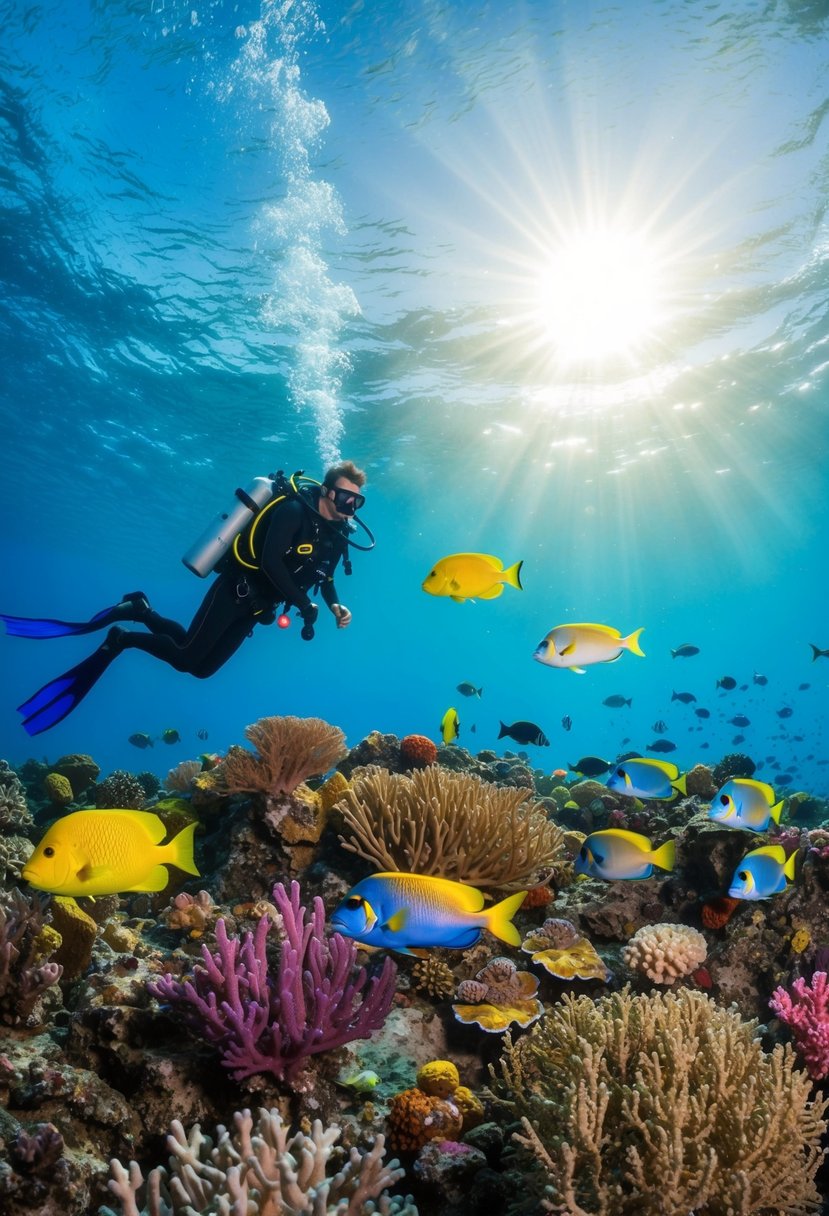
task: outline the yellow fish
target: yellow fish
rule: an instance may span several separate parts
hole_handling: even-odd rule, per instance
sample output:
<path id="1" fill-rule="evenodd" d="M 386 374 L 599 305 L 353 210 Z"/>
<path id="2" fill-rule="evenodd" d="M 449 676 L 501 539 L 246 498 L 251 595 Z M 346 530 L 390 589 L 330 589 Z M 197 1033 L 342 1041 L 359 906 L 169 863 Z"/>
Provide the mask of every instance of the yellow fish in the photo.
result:
<path id="1" fill-rule="evenodd" d="M 520 571 L 523 562 L 519 561 L 505 569 L 500 559 L 490 555 L 475 553 L 461 553 L 444 557 L 438 561 L 422 583 L 422 590 L 434 596 L 448 596 L 456 602 L 462 602 L 468 599 L 494 599 L 501 595 L 506 584 L 521 590 Z"/>
<path id="2" fill-rule="evenodd" d="M 588 623 L 577 623 L 555 627 L 541 640 L 532 657 L 542 664 L 556 668 L 567 668 L 582 675 L 586 666 L 599 663 L 616 661 L 625 649 L 641 657 L 645 657 L 639 645 L 639 637 L 643 629 L 639 629 L 623 638 L 619 630 L 605 625 Z"/>
<path id="3" fill-rule="evenodd" d="M 457 738 L 459 734 L 460 724 L 457 712 L 454 708 L 450 707 L 443 716 L 440 723 L 439 730 L 444 743 L 447 744 L 453 743 Z"/>
<path id="4" fill-rule="evenodd" d="M 64 817 L 50 827 L 34 851 L 22 872 L 22 877 L 35 887 L 55 894 L 71 896 L 96 896 L 133 891 L 158 891 L 166 887 L 170 877 L 165 865 L 172 864 L 188 873 L 199 876 L 193 858 L 193 839 L 196 823 L 189 824 L 172 840 L 161 846 L 167 830 L 158 815 L 150 812 L 121 809 L 80 810 Z"/>

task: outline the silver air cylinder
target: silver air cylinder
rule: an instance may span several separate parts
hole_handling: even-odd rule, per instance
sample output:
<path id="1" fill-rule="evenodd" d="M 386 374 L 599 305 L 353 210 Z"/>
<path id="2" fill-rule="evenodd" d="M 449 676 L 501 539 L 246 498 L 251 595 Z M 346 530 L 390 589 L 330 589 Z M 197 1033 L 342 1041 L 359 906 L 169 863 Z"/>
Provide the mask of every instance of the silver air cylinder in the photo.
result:
<path id="1" fill-rule="evenodd" d="M 270 501 L 274 492 L 274 481 L 267 477 L 256 477 L 248 487 L 236 489 L 234 506 L 228 511 L 219 514 L 197 540 L 183 556 L 182 561 L 189 570 L 203 578 L 211 573 L 258 511 Z"/>

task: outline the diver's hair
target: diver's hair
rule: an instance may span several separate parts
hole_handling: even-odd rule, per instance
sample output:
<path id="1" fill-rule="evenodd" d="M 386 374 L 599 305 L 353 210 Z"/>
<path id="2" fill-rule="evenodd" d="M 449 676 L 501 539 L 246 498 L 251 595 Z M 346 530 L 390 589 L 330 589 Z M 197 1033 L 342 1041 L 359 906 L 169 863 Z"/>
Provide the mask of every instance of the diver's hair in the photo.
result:
<path id="1" fill-rule="evenodd" d="M 365 485 L 367 478 L 366 473 L 360 469 L 351 461 L 345 461 L 331 467 L 325 473 L 323 484 L 327 489 L 332 489 L 339 478 L 345 478 L 361 488 Z"/>

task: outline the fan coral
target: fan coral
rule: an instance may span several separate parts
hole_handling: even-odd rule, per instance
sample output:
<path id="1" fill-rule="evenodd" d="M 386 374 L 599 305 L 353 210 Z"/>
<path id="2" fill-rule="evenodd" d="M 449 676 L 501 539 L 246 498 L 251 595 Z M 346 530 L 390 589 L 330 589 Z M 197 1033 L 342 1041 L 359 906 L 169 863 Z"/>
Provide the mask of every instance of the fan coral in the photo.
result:
<path id="1" fill-rule="evenodd" d="M 755 1021 L 745 1022 L 734 1008 L 724 1009 L 700 992 L 683 988 L 677 992 L 633 996 L 627 989 L 595 1001 L 566 995 L 516 1046 L 507 1041 L 499 1089 L 506 1105 L 522 1120 L 525 1134 L 521 1141 L 535 1156 L 543 1172 L 537 1187 L 548 1196 L 535 1209 L 604 1216 L 669 1216 L 747 1214 L 754 1216 L 794 1216 L 820 1209 L 815 1176 L 823 1158 L 820 1142 L 825 1129 L 826 1099 L 813 1100 L 810 1078 L 796 1067 L 791 1046 L 776 1046 L 769 1055 L 762 1050 Z M 534 1178 L 524 1175 L 527 1190 L 533 1190 Z"/>
<path id="2" fill-rule="evenodd" d="M 562 919 L 548 918 L 541 927 L 530 932 L 522 943 L 522 950 L 532 956 L 531 961 L 540 965 L 554 978 L 568 980 L 575 979 L 582 980 L 598 979 L 604 981 L 610 978 L 610 972 L 590 942 L 580 934 L 572 922 Z"/>
<path id="3" fill-rule="evenodd" d="M 141 809 L 147 798 L 144 788 L 134 776 L 125 770 L 116 770 L 102 782 L 95 786 L 94 793 L 95 804 L 99 808 L 128 809 Z"/>
<path id="4" fill-rule="evenodd" d="M 16 773 L 5 760 L 0 760 L 0 830 L 18 829 L 27 827 L 32 824 L 32 818 L 29 812 L 24 788 Z"/>
<path id="5" fill-rule="evenodd" d="M 804 1060 L 810 1076 L 819 1082 L 829 1077 L 829 985 L 826 972 L 816 970 L 810 984 L 802 977 L 796 980 L 788 992 L 782 987 L 777 988 L 769 1003 L 772 1010 L 791 1029 L 798 1052 Z"/>
<path id="6" fill-rule="evenodd" d="M 189 792 L 194 780 L 202 771 L 202 763 L 197 760 L 185 760 L 169 770 L 164 782 L 164 788 L 169 791 L 183 793 Z"/>
<path id="7" fill-rule="evenodd" d="M 59 773 L 51 772 L 43 779 L 43 788 L 48 800 L 56 806 L 60 807 L 68 805 L 73 801 L 73 792 L 69 779 Z"/>
<path id="8" fill-rule="evenodd" d="M 437 758 L 437 748 L 432 740 L 422 735 L 413 734 L 404 737 L 401 741 L 400 746 L 401 759 L 403 763 L 412 767 L 424 767 L 434 764 Z"/>
<path id="9" fill-rule="evenodd" d="M 623 961 L 631 970 L 646 975 L 653 983 L 669 985 L 692 972 L 704 962 L 707 956 L 707 944 L 703 935 L 689 926 L 663 923 L 643 926 L 636 932 L 622 952 Z"/>
<path id="10" fill-rule="evenodd" d="M 455 980 L 451 969 L 446 963 L 430 954 L 422 960 L 416 963 L 412 969 L 412 978 L 418 991 L 425 991 L 434 999 L 445 999 L 452 995 L 455 989 Z"/>
<path id="11" fill-rule="evenodd" d="M 563 855 L 563 834 L 530 799 L 526 789 L 497 787 L 465 774 L 448 772 L 434 765 L 406 776 L 372 768 L 357 777 L 342 801 L 345 835 L 340 837 L 344 847 L 368 860 L 380 871 L 410 871 L 425 875 L 434 875 L 483 887 L 500 887 L 514 890 L 534 883 Z"/>
<path id="12" fill-rule="evenodd" d="M 45 898 L 35 894 L 30 901 L 18 891 L 14 890 L 0 899 L 0 1021 L 7 1025 L 26 1025 L 32 1017 L 39 999 L 43 993 L 60 979 L 63 969 L 53 961 L 43 962 L 40 947 L 40 936 L 43 930 L 47 903 Z"/>
<path id="13" fill-rule="evenodd" d="M 384 1023 L 393 999 L 397 967 L 388 957 L 379 975 L 369 981 L 366 968 L 355 968 L 356 944 L 337 933 L 326 939 L 324 905 L 318 896 L 311 914 L 300 903 L 299 884 L 292 882 L 290 896 L 280 883 L 273 888 L 273 896 L 282 920 L 285 937 L 281 945 L 279 976 L 270 976 L 265 942 L 273 922 L 269 916 L 262 916 L 254 933 L 246 933 L 243 939 L 228 938 L 223 919 L 216 924 L 217 954 L 202 946 L 203 966 L 195 965 L 192 978 L 181 982 L 168 975 L 149 985 L 150 994 L 184 1012 L 187 1024 L 220 1048 L 223 1063 L 237 1080 L 258 1073 L 270 1073 L 280 1080 L 293 1083 L 311 1054 L 327 1051 L 358 1038 L 367 1038 Z"/>
<path id="14" fill-rule="evenodd" d="M 256 750 L 254 754 L 241 747 L 233 746 L 216 770 L 221 790 L 226 794 L 255 793 L 273 796 L 289 795 L 309 777 L 327 772 L 346 754 L 345 737 L 341 730 L 318 718 L 280 717 L 273 716 L 260 719 L 245 729 L 246 737 Z"/>
<path id="15" fill-rule="evenodd" d="M 509 958 L 499 957 L 493 959 L 478 972 L 474 980 L 464 981 L 457 988 L 457 998 L 461 1003 L 452 1006 L 456 1019 L 463 1024 L 475 1024 L 489 1033 L 502 1033 L 515 1023 L 523 1029 L 530 1025 L 544 1013 L 544 1007 L 536 995 L 540 982 L 528 972 L 520 971 Z"/>
<path id="16" fill-rule="evenodd" d="M 333 1175 L 329 1168 L 341 1130 L 336 1124 L 325 1128 L 320 1120 L 315 1120 L 308 1135 L 300 1130 L 291 1135 L 277 1110 L 260 1109 L 256 1126 L 249 1109 L 234 1114 L 235 1131 L 219 1125 L 215 1142 L 202 1134 L 197 1123 L 187 1135 L 180 1121 L 172 1121 L 168 1137 L 169 1169 L 157 1167 L 148 1174 L 145 1207 L 138 1207 L 138 1194 L 144 1183 L 141 1169 L 134 1160 L 126 1170 L 118 1160 L 112 1160 L 109 1188 L 119 1202 L 119 1210 L 101 1207 L 101 1216 L 191 1216 L 235 1212 L 271 1216 L 361 1216 L 375 1210 L 383 1216 L 418 1216 L 410 1198 L 390 1198 L 386 1191 L 405 1175 L 396 1160 L 384 1163 L 384 1137 L 380 1134 L 368 1154 L 352 1146 L 347 1162 Z"/>

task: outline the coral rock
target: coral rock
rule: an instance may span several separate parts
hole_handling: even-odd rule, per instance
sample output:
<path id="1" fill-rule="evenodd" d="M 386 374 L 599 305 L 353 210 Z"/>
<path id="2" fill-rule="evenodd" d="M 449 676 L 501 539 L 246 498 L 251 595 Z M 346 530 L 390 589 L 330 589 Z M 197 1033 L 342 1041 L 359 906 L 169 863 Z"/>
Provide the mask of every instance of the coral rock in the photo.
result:
<path id="1" fill-rule="evenodd" d="M 52 767 L 52 771 L 64 776 L 68 779 L 71 785 L 75 799 L 85 792 L 92 783 L 96 781 L 100 773 L 100 768 L 89 755 L 82 754 L 68 754 L 61 757 Z"/>
<path id="2" fill-rule="evenodd" d="M 97 930 L 96 922 L 83 911 L 72 897 L 53 896 L 51 906 L 53 928 L 60 934 L 62 941 L 60 948 L 54 956 L 54 961 L 63 967 L 64 979 L 74 979 L 84 973 L 89 966 Z"/>
<path id="3" fill-rule="evenodd" d="M 741 901 L 726 895 L 711 898 L 702 905 L 701 914 L 701 920 L 704 927 L 715 930 L 725 926 L 739 906 Z"/>
<path id="4" fill-rule="evenodd" d="M 711 769 L 703 764 L 698 764 L 688 771 L 685 778 L 686 789 L 688 796 L 696 796 L 705 801 L 710 801 L 714 796 L 718 788 Z"/>

